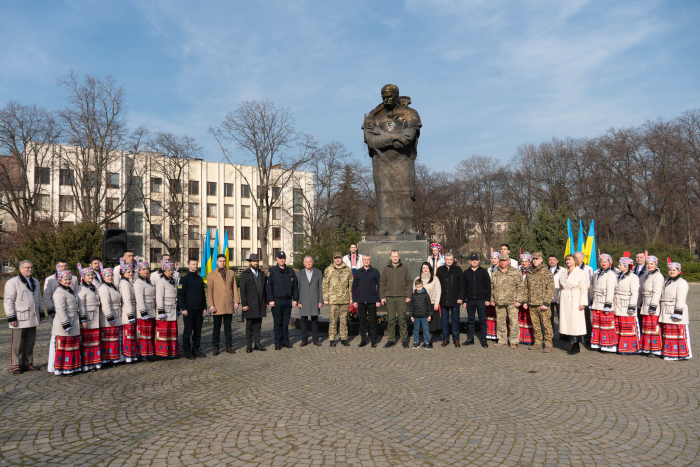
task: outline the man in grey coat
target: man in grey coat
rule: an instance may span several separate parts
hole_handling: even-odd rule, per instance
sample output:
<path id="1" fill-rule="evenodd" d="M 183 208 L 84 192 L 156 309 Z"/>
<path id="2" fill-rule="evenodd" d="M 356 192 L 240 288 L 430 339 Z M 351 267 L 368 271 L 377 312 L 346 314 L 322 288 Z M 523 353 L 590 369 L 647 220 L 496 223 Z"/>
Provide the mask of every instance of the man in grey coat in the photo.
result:
<path id="1" fill-rule="evenodd" d="M 323 278 L 321 271 L 313 267 L 314 262 L 311 256 L 304 257 L 304 269 L 298 271 L 297 276 L 299 287 L 299 298 L 298 305 L 301 322 L 301 347 L 306 346 L 308 342 L 308 320 L 311 319 L 311 327 L 313 344 L 317 346 L 321 345 L 318 339 L 318 320 L 323 302 L 322 282 Z"/>

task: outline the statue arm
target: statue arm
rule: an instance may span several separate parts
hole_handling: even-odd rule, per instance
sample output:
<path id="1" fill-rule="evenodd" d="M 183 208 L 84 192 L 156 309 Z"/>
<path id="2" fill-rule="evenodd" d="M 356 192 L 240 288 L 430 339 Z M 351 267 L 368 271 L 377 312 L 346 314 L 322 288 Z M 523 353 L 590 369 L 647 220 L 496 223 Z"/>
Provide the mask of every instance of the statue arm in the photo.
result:
<path id="1" fill-rule="evenodd" d="M 394 140 L 393 135 L 382 130 L 377 126 L 372 125 L 368 128 L 366 125 L 364 132 L 365 132 L 365 141 L 370 148 L 381 149 L 391 147 L 393 146 Z"/>

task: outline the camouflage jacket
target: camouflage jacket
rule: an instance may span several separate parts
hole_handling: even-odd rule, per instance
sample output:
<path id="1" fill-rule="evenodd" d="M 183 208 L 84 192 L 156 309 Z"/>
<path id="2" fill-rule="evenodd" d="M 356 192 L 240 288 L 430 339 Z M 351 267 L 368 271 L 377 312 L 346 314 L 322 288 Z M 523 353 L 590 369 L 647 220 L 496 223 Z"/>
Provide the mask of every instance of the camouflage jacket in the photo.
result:
<path id="1" fill-rule="evenodd" d="M 327 267 L 324 273 L 322 286 L 325 299 L 331 304 L 348 304 L 351 299 L 351 289 L 353 278 L 351 268 L 344 263 L 341 263 L 341 267 L 338 268 L 333 264 Z"/>
<path id="2" fill-rule="evenodd" d="M 553 296 L 555 287 L 552 273 L 546 266 L 542 265 L 537 268 L 531 267 L 527 272 L 524 285 L 527 296 L 525 302 L 530 306 L 538 307 L 542 305 L 549 307 Z"/>
<path id="3" fill-rule="evenodd" d="M 504 274 L 499 267 L 494 271 L 491 278 L 492 301 L 499 305 L 511 305 L 516 302 L 524 302 L 524 286 L 521 272 L 515 268 L 509 267 Z"/>

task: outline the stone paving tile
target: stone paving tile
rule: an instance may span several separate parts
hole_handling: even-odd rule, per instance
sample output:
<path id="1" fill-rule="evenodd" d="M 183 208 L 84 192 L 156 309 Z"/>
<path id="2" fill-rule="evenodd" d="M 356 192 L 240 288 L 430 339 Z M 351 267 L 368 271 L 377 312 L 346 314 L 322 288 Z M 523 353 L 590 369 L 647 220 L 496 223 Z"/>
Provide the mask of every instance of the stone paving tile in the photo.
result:
<path id="1" fill-rule="evenodd" d="M 700 359 L 674 363 L 640 356 L 619 356 L 584 350 L 580 355 L 569 358 L 562 343 L 549 355 L 520 348 L 437 347 L 432 351 L 357 347 L 359 340 L 356 336 L 349 347 L 298 347 L 275 352 L 272 347 L 271 317 L 264 320 L 264 342 L 269 351 L 245 354 L 242 323 L 233 325 L 237 353 L 203 359 L 131 364 L 68 377 L 55 377 L 44 371 L 14 376 L 5 371 L 0 374 L 0 465 L 57 465 L 346 466 L 431 466 L 476 465 L 483 466 L 600 465 L 687 466 L 700 464 Z M 700 286 L 691 286 L 691 341 L 700 343 Z M 37 333 L 36 362 L 45 369 L 50 329 L 45 323 Z M 0 358 L 9 367 L 9 329 L 0 329 Z M 210 344 L 211 324 L 204 324 L 204 351 Z M 298 342 L 298 332 L 291 330 L 292 342 Z"/>

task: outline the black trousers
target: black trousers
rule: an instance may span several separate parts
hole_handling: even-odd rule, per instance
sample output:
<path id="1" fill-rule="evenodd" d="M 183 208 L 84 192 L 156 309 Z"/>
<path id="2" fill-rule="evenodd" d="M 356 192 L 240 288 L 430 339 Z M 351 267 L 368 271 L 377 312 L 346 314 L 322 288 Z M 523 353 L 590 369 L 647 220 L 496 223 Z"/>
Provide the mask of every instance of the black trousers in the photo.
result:
<path id="1" fill-rule="evenodd" d="M 551 316 L 551 320 L 552 330 L 554 334 L 556 334 L 556 330 L 554 320 L 555 322 L 555 315 L 559 315 L 559 304 L 555 302 L 551 302 L 550 304 Z"/>
<path id="2" fill-rule="evenodd" d="M 309 319 L 311 322 L 311 328 L 312 338 L 314 342 L 318 342 L 318 316 L 310 316 L 312 317 L 300 316 L 301 324 L 301 340 L 305 342 L 308 340 L 308 327 Z"/>
<path id="3" fill-rule="evenodd" d="M 183 316 L 184 331 L 183 332 L 183 342 L 182 346 L 185 353 L 189 353 L 195 350 L 199 350 L 200 348 L 202 326 L 203 324 L 203 310 L 194 311 L 188 310 L 187 316 Z"/>
<path id="4" fill-rule="evenodd" d="M 275 305 L 272 309 L 273 320 L 274 324 L 274 342 L 276 345 L 289 344 L 289 332 L 288 328 L 292 309 L 292 299 L 274 299 Z"/>
<path id="5" fill-rule="evenodd" d="M 246 341 L 248 347 L 254 344 L 260 346 L 261 328 L 262 318 L 251 318 L 246 320 Z"/>
<path id="6" fill-rule="evenodd" d="M 375 342 L 377 338 L 376 324 L 376 318 L 377 314 L 376 303 L 358 303 L 359 333 L 362 341 L 367 341 L 367 317 L 369 314 L 369 338 L 371 342 Z"/>
<path id="7" fill-rule="evenodd" d="M 226 348 L 232 348 L 232 322 L 233 314 L 226 314 L 222 315 L 214 315 L 213 327 L 212 342 L 212 348 L 217 351 L 219 347 L 220 337 L 220 329 L 223 321 L 223 323 L 225 340 Z"/>
<path id="8" fill-rule="evenodd" d="M 468 322 L 467 335 L 468 339 L 474 339 L 475 333 L 475 314 L 478 314 L 479 324 L 480 326 L 478 338 L 481 340 L 486 339 L 487 328 L 486 319 L 486 315 L 487 307 L 484 300 L 474 300 L 468 299 L 467 304 Z"/>

